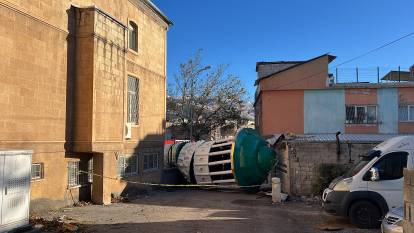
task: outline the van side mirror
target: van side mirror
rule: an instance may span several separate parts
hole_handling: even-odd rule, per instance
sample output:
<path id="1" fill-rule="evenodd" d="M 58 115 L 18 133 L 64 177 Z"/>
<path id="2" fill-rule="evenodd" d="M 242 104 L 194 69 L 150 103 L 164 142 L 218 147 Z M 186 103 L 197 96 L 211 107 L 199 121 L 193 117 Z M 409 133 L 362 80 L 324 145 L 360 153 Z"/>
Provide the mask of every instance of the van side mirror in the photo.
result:
<path id="1" fill-rule="evenodd" d="M 380 177 L 379 178 L 379 173 L 378 168 L 374 167 L 373 166 L 370 170 L 371 176 L 371 181 L 378 181 Z"/>

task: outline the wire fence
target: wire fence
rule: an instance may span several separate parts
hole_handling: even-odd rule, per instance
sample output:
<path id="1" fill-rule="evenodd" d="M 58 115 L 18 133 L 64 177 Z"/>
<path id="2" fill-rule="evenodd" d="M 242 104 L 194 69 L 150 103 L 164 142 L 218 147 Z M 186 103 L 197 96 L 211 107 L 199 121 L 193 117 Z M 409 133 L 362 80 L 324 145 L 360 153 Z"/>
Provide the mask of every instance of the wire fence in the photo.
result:
<path id="1" fill-rule="evenodd" d="M 329 69 L 331 79 L 331 83 L 382 83 L 399 82 L 403 82 L 414 81 L 414 72 L 408 67 L 381 67 L 363 68 L 339 68 Z"/>

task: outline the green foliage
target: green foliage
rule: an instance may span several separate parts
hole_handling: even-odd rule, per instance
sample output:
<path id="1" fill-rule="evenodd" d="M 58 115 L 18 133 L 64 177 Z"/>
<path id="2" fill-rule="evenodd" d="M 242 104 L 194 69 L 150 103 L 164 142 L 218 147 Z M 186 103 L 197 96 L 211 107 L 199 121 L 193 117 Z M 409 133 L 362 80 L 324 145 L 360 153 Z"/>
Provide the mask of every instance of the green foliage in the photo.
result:
<path id="1" fill-rule="evenodd" d="M 344 165 L 338 164 L 320 164 L 317 171 L 317 176 L 313 183 L 312 184 L 312 194 L 315 196 L 320 196 L 323 192 L 325 188 L 327 188 L 332 180 L 342 175 L 346 172 L 346 167 L 345 169 Z"/>

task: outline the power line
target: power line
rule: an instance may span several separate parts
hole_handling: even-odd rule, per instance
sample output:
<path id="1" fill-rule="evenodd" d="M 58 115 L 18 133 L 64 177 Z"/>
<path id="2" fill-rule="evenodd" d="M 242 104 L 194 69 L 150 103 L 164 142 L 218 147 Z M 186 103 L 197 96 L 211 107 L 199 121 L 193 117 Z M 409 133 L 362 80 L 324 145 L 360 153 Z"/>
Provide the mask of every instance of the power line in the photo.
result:
<path id="1" fill-rule="evenodd" d="M 343 62 L 339 64 L 332 67 L 332 68 L 336 68 L 343 65 L 351 62 L 361 58 L 375 52 L 380 50 L 391 45 L 396 43 L 404 39 L 413 35 L 414 35 L 414 32 L 410 32 L 410 33 L 404 35 L 390 42 L 384 44 L 376 48 L 370 50 L 362 54 L 350 59 Z M 320 74 L 324 73 L 326 71 L 322 71 L 317 73 L 316 73 L 298 80 L 293 81 L 282 85 L 276 88 L 277 89 L 279 89 L 283 87 L 288 86 L 294 83 L 299 82 L 304 80 L 309 79 Z"/>
<path id="2" fill-rule="evenodd" d="M 370 54 L 380 50 L 391 45 L 400 41 L 404 39 L 413 35 L 414 35 L 414 32 L 411 32 L 399 38 L 387 43 L 369 51 L 362 54 L 351 59 L 347 60 L 346 61 L 334 66 L 334 68 L 336 68 L 340 66 L 351 62 L 366 56 Z"/>

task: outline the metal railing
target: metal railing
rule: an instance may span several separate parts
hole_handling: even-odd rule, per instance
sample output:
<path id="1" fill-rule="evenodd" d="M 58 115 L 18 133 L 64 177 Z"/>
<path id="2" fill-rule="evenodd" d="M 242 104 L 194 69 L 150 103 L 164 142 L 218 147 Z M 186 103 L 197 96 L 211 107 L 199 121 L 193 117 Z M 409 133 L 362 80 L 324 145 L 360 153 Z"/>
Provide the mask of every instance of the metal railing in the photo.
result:
<path id="1" fill-rule="evenodd" d="M 362 68 L 357 67 L 355 68 L 340 68 L 328 69 L 332 79 L 334 79 L 330 81 L 337 84 L 344 83 L 384 83 L 403 82 L 414 81 L 414 76 L 408 67 L 384 67 Z"/>

